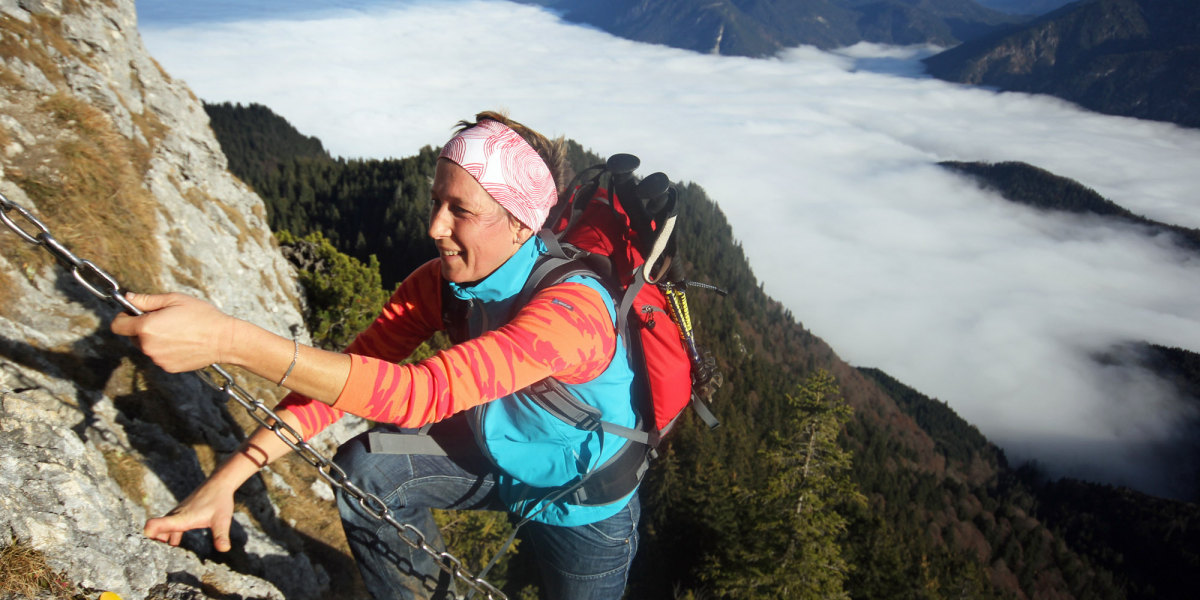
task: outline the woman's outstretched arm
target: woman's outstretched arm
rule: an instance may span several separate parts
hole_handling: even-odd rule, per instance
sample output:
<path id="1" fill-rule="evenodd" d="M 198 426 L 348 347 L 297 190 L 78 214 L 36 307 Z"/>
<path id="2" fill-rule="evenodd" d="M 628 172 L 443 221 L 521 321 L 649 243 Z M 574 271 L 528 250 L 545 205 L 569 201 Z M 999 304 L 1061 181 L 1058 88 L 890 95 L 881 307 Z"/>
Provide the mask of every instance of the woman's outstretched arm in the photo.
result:
<path id="1" fill-rule="evenodd" d="M 119 314 L 110 325 L 114 333 L 132 337 L 141 350 L 167 372 L 193 371 L 217 363 L 239 366 L 261 377 L 278 383 L 287 375 L 284 387 L 320 402 L 332 404 L 341 393 L 350 371 L 350 356 L 300 344 L 245 321 L 227 315 L 205 301 L 182 294 L 144 295 L 129 293 L 127 299 L 145 314 L 138 316 Z"/>

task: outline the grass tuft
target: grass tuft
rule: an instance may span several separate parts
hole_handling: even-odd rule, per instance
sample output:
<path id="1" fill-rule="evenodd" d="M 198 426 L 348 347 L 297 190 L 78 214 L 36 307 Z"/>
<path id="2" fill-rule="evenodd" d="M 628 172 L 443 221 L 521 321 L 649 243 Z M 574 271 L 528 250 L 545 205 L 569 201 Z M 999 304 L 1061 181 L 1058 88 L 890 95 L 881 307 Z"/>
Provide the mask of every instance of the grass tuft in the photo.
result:
<path id="1" fill-rule="evenodd" d="M 49 127 L 57 127 L 62 135 L 56 146 L 26 153 L 31 168 L 10 169 L 5 175 L 23 190 L 37 208 L 38 215 L 56 239 L 81 258 L 90 260 L 127 287 L 141 291 L 159 290 L 160 252 L 154 237 L 156 201 L 142 183 L 145 172 L 129 161 L 135 144 L 115 131 L 107 115 L 70 94 L 58 93 L 41 103 L 37 111 L 50 120 Z"/>
<path id="2" fill-rule="evenodd" d="M 56 600 L 72 600 L 82 597 L 77 587 L 61 572 L 54 571 L 48 564 L 43 553 L 35 549 L 26 542 L 13 538 L 10 544 L 0 550 L 0 596 L 6 597 L 43 598 L 48 594 Z"/>
<path id="3" fill-rule="evenodd" d="M 10 69 L 2 67 L 0 67 L 0 88 L 18 88 L 23 86 L 24 82 L 22 78 Z M 3 43 L 0 43 L 0 47 L 2 47 Z M 0 54 L 2 54 L 3 50 L 0 50 Z"/>
<path id="4" fill-rule="evenodd" d="M 203 274 L 203 264 L 194 256 L 187 253 L 179 244 L 177 240 L 173 239 L 169 241 L 171 253 L 178 265 L 170 269 L 177 283 L 199 290 L 204 290 L 208 289 L 202 278 Z"/>

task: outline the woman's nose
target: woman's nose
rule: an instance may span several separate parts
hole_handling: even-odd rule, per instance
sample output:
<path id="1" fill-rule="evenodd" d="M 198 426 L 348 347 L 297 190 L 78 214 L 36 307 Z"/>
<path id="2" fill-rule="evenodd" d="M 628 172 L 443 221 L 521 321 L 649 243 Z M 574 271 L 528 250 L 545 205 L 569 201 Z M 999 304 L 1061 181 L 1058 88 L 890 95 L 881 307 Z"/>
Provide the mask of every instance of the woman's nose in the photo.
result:
<path id="1" fill-rule="evenodd" d="M 428 230 L 428 234 L 430 238 L 435 239 L 443 238 L 448 236 L 447 215 L 447 211 L 442 207 L 437 207 L 431 211 Z"/>

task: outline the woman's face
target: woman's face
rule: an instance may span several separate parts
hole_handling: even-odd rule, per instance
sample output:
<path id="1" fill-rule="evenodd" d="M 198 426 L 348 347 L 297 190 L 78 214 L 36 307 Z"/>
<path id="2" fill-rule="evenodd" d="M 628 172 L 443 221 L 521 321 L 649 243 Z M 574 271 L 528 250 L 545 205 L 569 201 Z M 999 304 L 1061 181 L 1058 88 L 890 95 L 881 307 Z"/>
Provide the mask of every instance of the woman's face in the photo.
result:
<path id="1" fill-rule="evenodd" d="M 450 160 L 438 159 L 432 190 L 432 206 L 428 233 L 439 251 L 443 278 L 459 284 L 478 281 L 488 276 L 507 260 L 532 233 L 529 228 L 510 216 L 467 171 Z"/>

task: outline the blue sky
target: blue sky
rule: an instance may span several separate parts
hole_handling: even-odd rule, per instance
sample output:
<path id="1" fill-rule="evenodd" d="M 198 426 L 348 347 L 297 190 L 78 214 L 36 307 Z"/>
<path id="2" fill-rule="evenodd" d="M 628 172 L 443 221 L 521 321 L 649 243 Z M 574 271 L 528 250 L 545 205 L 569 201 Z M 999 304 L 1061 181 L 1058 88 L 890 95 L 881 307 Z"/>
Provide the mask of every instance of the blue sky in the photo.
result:
<path id="1" fill-rule="evenodd" d="M 953 408 L 1016 458 L 1037 458 L 1055 471 L 1167 492 L 1172 484 L 1162 447 L 1176 436 L 1175 425 L 1190 416 L 1167 387 L 1143 371 L 1100 365 L 1090 357 L 1129 340 L 1200 350 L 1200 262 L 1162 238 L 1096 220 L 1044 213 L 1013 205 L 936 166 L 938 160 L 1024 161 L 1079 181 L 1138 214 L 1180 225 L 1200 228 L 1194 190 L 1200 189 L 1200 131 L 1090 113 L 1056 99 L 957 86 L 923 77 L 917 59 L 937 49 L 861 45 L 831 53 L 799 47 L 768 60 L 707 56 L 624 40 L 566 23 L 540 8 L 494 0 L 279 2 L 139 2 L 142 34 L 150 51 L 172 76 L 185 80 L 202 100 L 264 103 L 341 157 L 400 157 L 445 141 L 454 122 L 487 108 L 501 108 L 544 133 L 571 137 L 602 154 L 633 152 L 645 167 L 701 184 L 725 211 L 766 290 L 851 364 L 878 367 Z"/>

